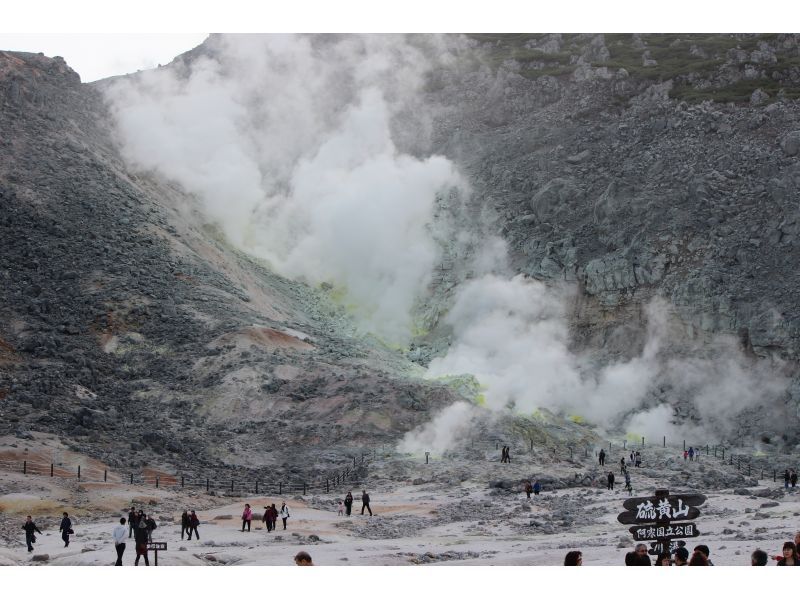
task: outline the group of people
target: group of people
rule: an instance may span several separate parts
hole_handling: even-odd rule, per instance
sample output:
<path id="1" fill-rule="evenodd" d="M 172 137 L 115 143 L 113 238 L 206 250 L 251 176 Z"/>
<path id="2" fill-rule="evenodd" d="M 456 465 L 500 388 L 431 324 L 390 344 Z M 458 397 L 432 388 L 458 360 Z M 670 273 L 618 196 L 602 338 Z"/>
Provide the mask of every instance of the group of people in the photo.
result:
<path id="1" fill-rule="evenodd" d="M 710 550 L 708 546 L 703 544 L 696 546 L 691 554 L 682 541 L 679 546 L 672 551 L 656 554 L 655 563 L 651 562 L 646 544 L 637 544 L 634 550 L 625 554 L 625 566 L 650 566 L 654 564 L 658 566 L 714 566 L 710 558 Z M 794 541 L 784 542 L 782 549 L 782 554 L 771 556 L 778 566 L 800 566 L 800 557 L 798 557 L 798 546 L 800 546 L 800 530 L 795 534 Z M 751 555 L 751 566 L 764 566 L 768 564 L 770 558 L 766 551 L 757 548 Z M 582 551 L 569 551 L 565 557 L 564 566 L 582 566 Z"/>
<path id="2" fill-rule="evenodd" d="M 262 516 L 262 522 L 265 523 L 267 531 L 270 532 L 276 529 L 276 523 L 279 516 L 282 520 L 283 524 L 283 529 L 287 530 L 287 521 L 290 516 L 289 508 L 284 501 L 279 511 L 274 503 L 264 507 L 265 510 Z M 243 523 L 242 531 L 244 531 L 245 521 L 250 532 L 250 520 L 252 517 L 252 512 L 250 512 L 250 505 L 246 504 L 242 517 Z"/>
<path id="3" fill-rule="evenodd" d="M 187 534 L 187 540 L 191 540 L 193 535 L 199 540 L 198 527 L 200 523 L 195 511 L 191 509 L 191 514 L 189 514 L 188 510 L 184 510 L 181 517 L 181 539 L 184 540 L 184 534 Z"/>
<path id="4" fill-rule="evenodd" d="M 541 490 L 541 484 L 537 479 L 532 485 L 530 480 L 526 480 L 524 488 L 527 496 L 527 500 L 531 500 L 531 493 L 538 496 Z"/>
<path id="5" fill-rule="evenodd" d="M 790 483 L 792 488 L 796 487 L 798 479 L 798 475 L 795 469 L 786 469 L 784 474 L 784 478 L 785 488 L 788 489 Z"/>
<path id="6" fill-rule="evenodd" d="M 352 506 L 354 499 L 351 492 L 348 492 L 343 500 L 339 500 L 337 516 L 342 516 L 346 514 L 347 517 L 351 516 Z M 365 508 L 371 517 L 373 515 L 370 504 L 370 495 L 363 489 L 361 498 L 362 504 L 361 514 L 364 514 Z"/>
<path id="7" fill-rule="evenodd" d="M 501 453 L 501 463 L 511 463 L 510 454 L 510 447 L 506 446 L 503 446 Z"/>
<path id="8" fill-rule="evenodd" d="M 688 450 L 684 450 L 683 455 L 684 460 L 694 461 L 699 459 L 699 450 L 695 451 L 693 447 L 690 446 Z"/>

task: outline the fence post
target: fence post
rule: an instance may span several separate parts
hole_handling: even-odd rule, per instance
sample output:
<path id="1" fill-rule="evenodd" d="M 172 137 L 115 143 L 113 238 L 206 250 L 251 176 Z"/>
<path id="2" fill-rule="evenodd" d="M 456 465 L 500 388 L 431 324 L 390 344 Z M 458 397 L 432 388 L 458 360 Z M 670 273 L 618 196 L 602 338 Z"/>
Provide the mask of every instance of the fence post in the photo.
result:
<path id="1" fill-rule="evenodd" d="M 532 453 L 533 450 L 533 439 L 531 439 L 530 442 L 530 449 Z"/>
<path id="2" fill-rule="evenodd" d="M 624 440 L 623 443 L 623 450 L 627 450 L 626 449 L 627 440 Z"/>
<path id="3" fill-rule="evenodd" d="M 354 454 L 353 459 L 353 466 L 355 469 L 356 465 L 356 457 Z"/>
<path id="4" fill-rule="evenodd" d="M 572 446 L 568 447 L 570 448 L 570 457 L 572 460 L 573 456 L 573 450 Z"/>
<path id="5" fill-rule="evenodd" d="M 256 480 L 255 485 L 255 493 L 258 494 L 258 480 Z"/>
<path id="6" fill-rule="evenodd" d="M 181 486 L 183 489 L 185 482 L 185 480 L 183 474 L 181 477 Z"/>
<path id="7" fill-rule="evenodd" d="M 81 477 L 81 467 L 79 464 L 78 466 L 77 475 L 79 481 Z"/>
<path id="8" fill-rule="evenodd" d="M 610 440 L 609 443 L 609 450 L 612 450 L 612 444 Z"/>
<path id="9" fill-rule="evenodd" d="M 155 487 L 158 488 L 159 488 L 159 476 L 156 476 L 155 483 Z"/>
<path id="10" fill-rule="evenodd" d="M 303 495 L 306 495 L 307 488 L 306 483 L 305 481 L 303 484 Z"/>
<path id="11" fill-rule="evenodd" d="M 23 473 L 26 474 L 27 472 L 27 462 L 25 459 L 23 462 Z"/>
<path id="12" fill-rule="evenodd" d="M 707 443 L 706 447 L 707 457 L 709 454 L 709 446 Z"/>
<path id="13" fill-rule="evenodd" d="M 645 437 L 642 437 L 642 447 L 646 446 L 645 445 Z"/>
<path id="14" fill-rule="evenodd" d="M 55 464 L 51 463 L 50 473 L 50 477 L 54 477 L 54 465 Z"/>
<path id="15" fill-rule="evenodd" d="M 107 470 L 104 470 L 104 482 L 107 482 Z"/>
<path id="16" fill-rule="evenodd" d="M 776 472 L 777 471 L 773 470 L 773 482 L 776 482 Z"/>
<path id="17" fill-rule="evenodd" d="M 282 484 L 283 483 L 279 482 L 279 495 L 283 494 L 282 493 Z"/>
<path id="18" fill-rule="evenodd" d="M 231 493 L 235 492 L 234 491 L 234 482 L 232 479 L 231 484 Z"/>
<path id="19" fill-rule="evenodd" d="M 666 448 L 666 438 L 664 435 L 663 440 L 663 447 Z"/>
<path id="20" fill-rule="evenodd" d="M 210 488 L 210 483 L 208 478 L 207 477 L 206 484 L 206 491 L 209 492 Z"/>
<path id="21" fill-rule="evenodd" d="M 751 474 L 751 466 L 749 462 L 748 464 L 748 476 L 752 475 Z"/>
<path id="22" fill-rule="evenodd" d="M 326 480 L 326 493 L 329 493 L 329 481 L 327 477 Z"/>
<path id="23" fill-rule="evenodd" d="M 426 451 L 425 453 L 426 459 L 426 464 L 429 464 L 429 452 Z"/>
<path id="24" fill-rule="evenodd" d="M 130 476 L 130 484 L 133 485 L 133 473 L 131 473 Z"/>
<path id="25" fill-rule="evenodd" d="M 686 448 L 686 442 L 684 438 L 683 443 L 683 449 L 685 452 Z"/>
<path id="26" fill-rule="evenodd" d="M 721 457 L 724 461 L 725 455 L 725 451 L 724 447 L 720 450 L 722 450 L 722 455 Z"/>

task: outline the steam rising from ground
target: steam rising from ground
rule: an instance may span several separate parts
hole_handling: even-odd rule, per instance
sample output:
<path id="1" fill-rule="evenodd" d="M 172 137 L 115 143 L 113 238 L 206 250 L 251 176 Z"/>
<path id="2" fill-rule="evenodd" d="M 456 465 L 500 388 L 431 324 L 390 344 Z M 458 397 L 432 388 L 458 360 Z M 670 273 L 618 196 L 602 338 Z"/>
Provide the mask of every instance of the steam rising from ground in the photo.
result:
<path id="1" fill-rule="evenodd" d="M 511 407 L 518 413 L 531 414 L 541 407 L 565 415 L 578 415 L 606 430 L 620 430 L 652 438 L 686 438 L 707 441 L 736 435 L 740 417 L 745 410 L 767 404 L 775 405 L 789 382 L 766 363 L 750 364 L 734 344 L 719 339 L 707 358 L 672 357 L 661 353 L 668 340 L 669 305 L 662 300 L 653 300 L 646 308 L 647 338 L 640 356 L 602 367 L 570 351 L 566 309 L 571 291 L 567 288 L 554 288 L 520 275 L 513 277 L 490 273 L 463 284 L 445 321 L 453 327 L 453 343 L 445 355 L 432 361 L 427 374 L 432 378 L 472 373 L 483 386 L 486 406 L 495 414 Z M 436 447 L 451 447 L 464 434 L 458 434 L 475 415 L 471 409 L 451 407 L 442 411 L 431 423 L 406 435 L 399 447 L 402 451 L 416 453 Z M 674 405 L 682 398 L 682 413 L 679 417 L 674 406 L 663 402 L 668 397 Z"/>
<path id="2" fill-rule="evenodd" d="M 206 211 L 235 245 L 269 261 L 280 273 L 316 284 L 327 282 L 342 290 L 364 328 L 394 342 L 407 343 L 412 332 L 412 304 L 424 291 L 440 253 L 430 231 L 436 194 L 463 183 L 453 165 L 442 156 L 416 157 L 399 152 L 392 139 L 392 125 L 402 113 L 404 128 L 424 135 L 429 126 L 423 110 L 414 110 L 429 61 L 400 35 L 308 37 L 291 35 L 224 35 L 209 40 L 210 54 L 195 60 L 186 74 L 180 68 L 158 69 L 113 83 L 108 91 L 125 159 L 140 169 L 157 170 L 199 197 Z"/>

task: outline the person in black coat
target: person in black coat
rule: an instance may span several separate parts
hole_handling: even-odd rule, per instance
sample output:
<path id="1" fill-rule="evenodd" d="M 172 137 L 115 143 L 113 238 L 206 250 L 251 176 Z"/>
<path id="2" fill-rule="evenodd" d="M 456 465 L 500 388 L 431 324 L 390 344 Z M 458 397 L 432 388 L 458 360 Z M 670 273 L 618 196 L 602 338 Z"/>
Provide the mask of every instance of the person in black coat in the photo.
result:
<path id="1" fill-rule="evenodd" d="M 63 515 L 59 530 L 62 532 L 61 538 L 65 542 L 64 547 L 68 547 L 70 539 L 70 534 L 73 533 L 71 521 L 66 512 L 64 512 Z"/>
<path id="2" fill-rule="evenodd" d="M 135 530 L 138 525 L 138 516 L 133 506 L 131 508 L 128 515 L 129 533 L 129 538 L 132 538 Z"/>
<path id="3" fill-rule="evenodd" d="M 149 561 L 147 551 L 147 545 L 149 540 L 148 535 L 148 530 L 145 518 L 141 517 L 138 525 L 135 530 L 135 539 L 136 553 L 135 566 L 138 566 L 140 557 L 144 557 L 145 566 L 149 566 Z"/>
<path id="4" fill-rule="evenodd" d="M 351 512 L 353 501 L 354 500 L 351 492 L 348 492 L 344 500 L 344 504 L 346 509 L 346 514 L 347 516 L 351 516 Z"/>
<path id="5" fill-rule="evenodd" d="M 608 483 L 608 489 L 613 491 L 614 487 L 615 477 L 613 473 L 614 472 L 609 472 L 607 477 Z"/>
<path id="6" fill-rule="evenodd" d="M 370 507 L 370 498 L 365 489 L 362 492 L 362 509 L 361 513 L 363 516 L 365 507 L 369 512 L 370 516 L 374 515 L 373 514 Z"/>
<path id="7" fill-rule="evenodd" d="M 190 518 L 187 510 L 184 510 L 181 516 L 181 539 L 183 540 L 185 534 L 189 532 L 190 526 Z"/>
<path id="8" fill-rule="evenodd" d="M 26 536 L 26 541 L 28 552 L 34 551 L 32 544 L 36 542 L 34 533 L 39 533 L 41 536 L 41 532 L 33 521 L 30 515 L 27 518 L 26 522 L 21 528 L 25 530 Z"/>

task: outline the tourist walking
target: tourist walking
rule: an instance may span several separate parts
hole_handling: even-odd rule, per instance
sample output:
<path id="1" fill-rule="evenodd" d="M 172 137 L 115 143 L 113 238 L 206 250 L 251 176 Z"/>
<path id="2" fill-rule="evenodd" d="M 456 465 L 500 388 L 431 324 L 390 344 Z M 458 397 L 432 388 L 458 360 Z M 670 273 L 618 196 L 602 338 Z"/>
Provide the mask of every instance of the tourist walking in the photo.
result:
<path id="1" fill-rule="evenodd" d="M 351 492 L 348 492 L 344 500 L 344 503 L 346 511 L 346 516 L 351 516 L 351 512 L 353 500 L 354 500 Z"/>
<path id="2" fill-rule="evenodd" d="M 635 467 L 639 468 L 640 467 L 641 467 L 642 460 L 641 455 L 639 451 L 635 451 Z"/>
<path id="3" fill-rule="evenodd" d="M 138 566 L 140 558 L 144 557 L 145 566 L 149 566 L 149 563 L 147 545 L 149 540 L 147 523 L 145 517 L 140 517 L 139 521 L 134 533 L 136 551 L 135 566 Z"/>
<path id="4" fill-rule="evenodd" d="M 785 488 L 788 489 L 790 481 L 790 473 L 788 469 L 786 469 L 784 475 Z"/>
<path id="5" fill-rule="evenodd" d="M 624 473 L 625 483 L 625 490 L 629 491 L 629 493 L 632 493 L 632 490 L 630 473 L 626 470 Z"/>
<path id="6" fill-rule="evenodd" d="M 527 497 L 527 500 L 530 501 L 531 495 L 533 488 L 531 483 L 528 479 L 525 483 L 524 489 Z"/>
<path id="7" fill-rule="evenodd" d="M 246 526 L 249 533 L 251 530 L 252 512 L 251 508 L 249 504 L 245 504 L 245 506 L 241 517 L 242 521 L 242 527 L 241 531 L 244 532 Z"/>
<path id="8" fill-rule="evenodd" d="M 798 475 L 795 469 L 791 471 L 790 479 L 791 487 L 795 489 L 798 479 Z"/>
<path id="9" fill-rule="evenodd" d="M 126 548 L 125 538 L 126 540 L 126 520 L 124 517 L 120 519 L 120 524 L 114 528 L 112 532 L 117 558 L 114 566 L 122 566 L 122 557 Z"/>
<path id="10" fill-rule="evenodd" d="M 608 490 L 613 490 L 614 488 L 615 477 L 613 473 L 614 472 L 608 472 L 607 480 L 608 482 Z"/>
<path id="11" fill-rule="evenodd" d="M 199 540 L 199 535 L 198 531 L 199 519 L 196 514 L 196 513 L 193 509 L 189 518 L 189 527 L 188 540 L 191 540 L 194 532 L 195 538 Z"/>
<path id="12" fill-rule="evenodd" d="M 64 512 L 63 515 L 59 530 L 61 531 L 61 536 L 64 543 L 64 547 L 68 547 L 70 540 L 70 534 L 73 534 L 72 524 L 67 512 Z"/>
<path id="13" fill-rule="evenodd" d="M 284 501 L 280 510 L 280 516 L 282 520 L 283 524 L 283 529 L 286 530 L 287 528 L 287 520 L 290 516 L 288 507 Z"/>
<path id="14" fill-rule="evenodd" d="M 343 516 L 344 514 L 344 504 L 342 500 L 339 500 L 338 505 L 337 517 L 338 516 Z"/>
<path id="15" fill-rule="evenodd" d="M 181 539 L 183 540 L 185 534 L 189 533 L 190 525 L 190 518 L 187 510 L 184 510 L 181 516 Z"/>
<path id="16" fill-rule="evenodd" d="M 371 517 L 373 514 L 370 505 L 370 498 L 365 489 L 362 492 L 362 507 L 361 514 L 364 515 L 364 509 L 368 510 Z"/>
<path id="17" fill-rule="evenodd" d="M 38 528 L 30 515 L 28 515 L 26 521 L 21 528 L 25 530 L 27 548 L 29 553 L 34 550 L 32 544 L 36 542 L 35 533 L 39 533 L 41 536 L 42 532 Z"/>
<path id="18" fill-rule="evenodd" d="M 533 485 L 533 492 L 535 496 L 539 495 L 539 494 L 541 490 L 541 486 L 540 481 L 536 480 Z"/>
<path id="19" fill-rule="evenodd" d="M 601 449 L 599 455 L 599 465 L 602 466 L 604 465 L 605 461 L 605 457 L 606 455 L 603 449 Z"/>
<path id="20" fill-rule="evenodd" d="M 689 461 L 694 461 L 695 452 L 693 448 L 694 447 L 690 447 L 688 451 L 689 459 Z"/>

